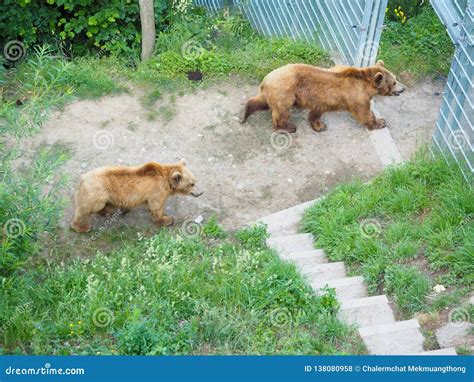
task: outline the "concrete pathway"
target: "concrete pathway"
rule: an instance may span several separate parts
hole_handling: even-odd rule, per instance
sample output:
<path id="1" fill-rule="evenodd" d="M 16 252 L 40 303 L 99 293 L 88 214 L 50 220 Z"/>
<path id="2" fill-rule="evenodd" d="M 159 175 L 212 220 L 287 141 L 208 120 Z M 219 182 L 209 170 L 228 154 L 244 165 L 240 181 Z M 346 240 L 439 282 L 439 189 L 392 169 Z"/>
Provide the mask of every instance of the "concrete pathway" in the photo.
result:
<path id="1" fill-rule="evenodd" d="M 424 337 L 420 330 L 420 325 L 417 319 L 402 321 L 396 321 L 393 312 L 386 295 L 369 296 L 365 285 L 362 276 L 348 277 L 345 266 L 343 262 L 329 262 L 325 255 L 323 250 L 314 248 L 312 234 L 298 234 L 298 229 L 304 210 L 311 206 L 315 201 L 310 201 L 278 212 L 262 218 L 257 221 L 266 225 L 271 236 L 267 241 L 268 246 L 276 249 L 283 260 L 294 262 L 302 274 L 306 277 L 316 294 L 321 293 L 321 289 L 327 285 L 335 289 L 336 295 L 340 302 L 339 318 L 349 324 L 355 325 L 370 354 L 386 355 L 390 354 L 403 355 L 456 355 L 455 349 L 451 347 L 432 351 L 423 351 Z"/>

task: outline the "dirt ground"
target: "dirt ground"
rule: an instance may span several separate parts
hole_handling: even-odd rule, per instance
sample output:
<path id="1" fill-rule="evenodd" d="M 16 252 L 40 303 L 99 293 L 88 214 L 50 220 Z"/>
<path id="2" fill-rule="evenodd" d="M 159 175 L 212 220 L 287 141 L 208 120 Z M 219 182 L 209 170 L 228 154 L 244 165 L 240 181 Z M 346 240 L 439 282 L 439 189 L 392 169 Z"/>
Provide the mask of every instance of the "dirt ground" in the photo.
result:
<path id="1" fill-rule="evenodd" d="M 73 156 L 64 167 L 72 180 L 66 196 L 71 202 L 61 222 L 66 229 L 73 214 L 73 193 L 81 174 L 97 167 L 112 164 L 135 165 L 149 161 L 172 162 L 184 157 L 198 179 L 198 184 L 204 193 L 200 198 L 178 197 L 169 200 L 167 210 L 175 219 L 176 225 L 201 216 L 205 219 L 214 214 L 225 228 L 234 229 L 265 215 L 317 197 L 325 193 L 336 184 L 356 178 L 367 180 L 380 171 L 382 167 L 366 130 L 359 125 L 346 113 L 327 114 L 323 118 L 328 125 L 328 130 L 319 134 L 312 131 L 305 120 L 307 112 L 295 111 L 292 116 L 299 128 L 295 135 L 272 135 L 270 112 L 261 112 L 251 117 L 246 125 L 239 122 L 245 100 L 256 94 L 259 85 L 246 83 L 239 79 L 233 80 L 172 99 L 158 100 L 152 108 L 142 106 L 138 89 L 126 94 L 105 97 L 97 101 L 77 101 L 70 104 L 61 112 L 57 112 L 27 144 L 32 153 L 40 144 L 64 144 L 72 150 Z M 387 120 L 389 127 L 403 157 L 407 159 L 420 141 L 426 141 L 431 136 L 437 116 L 443 83 L 425 83 L 408 90 L 399 97 L 389 97 L 377 99 L 377 106 Z M 139 208 L 122 217 L 123 222 L 142 228 L 151 224 L 147 209 Z M 105 217 L 94 217 L 94 228 L 104 224 Z"/>

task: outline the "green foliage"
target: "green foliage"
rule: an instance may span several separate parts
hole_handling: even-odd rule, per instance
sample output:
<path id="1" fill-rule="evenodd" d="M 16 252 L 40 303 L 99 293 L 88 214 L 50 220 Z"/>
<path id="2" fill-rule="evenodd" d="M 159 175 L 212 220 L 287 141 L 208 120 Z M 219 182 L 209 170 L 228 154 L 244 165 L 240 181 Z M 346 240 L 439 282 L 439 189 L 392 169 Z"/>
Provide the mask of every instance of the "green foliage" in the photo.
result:
<path id="1" fill-rule="evenodd" d="M 209 241 L 206 237 L 193 237 L 174 235 L 167 230 L 162 230 L 157 235 L 132 241 L 112 253 L 98 253 L 88 260 L 83 258 L 70 261 L 66 265 L 47 262 L 10 282 L 4 282 L 0 292 L 0 334 L 0 346 L 6 353 L 61 354 L 150 354 L 311 354 L 360 353 L 361 347 L 352 330 L 338 321 L 336 317 L 338 306 L 333 289 L 320 296 L 316 296 L 293 265 L 281 261 L 278 256 L 264 246 L 254 248 L 255 239 L 246 240 L 250 245 L 236 244 L 234 239 Z M 240 232 L 239 237 L 263 237 L 260 228 L 248 229 Z"/>
<path id="2" fill-rule="evenodd" d="M 210 77 L 221 77 L 228 74 L 241 74 L 261 79 L 270 71 L 280 66 L 293 62 L 311 63 L 315 65 L 328 66 L 330 62 L 327 53 L 321 50 L 317 45 L 285 39 L 269 39 L 258 37 L 252 30 L 248 22 L 238 15 L 226 17 L 209 18 L 198 15 L 192 15 L 174 23 L 167 32 L 163 32 L 157 37 L 156 48 L 157 55 L 146 64 L 146 70 L 157 75 L 176 76 L 182 76 L 188 72 L 197 70 L 202 72 L 205 78 Z"/>
<path id="3" fill-rule="evenodd" d="M 33 162 L 24 169 L 14 162 L 20 158 L 20 153 L 16 148 L 7 147 L 5 143 L 0 143 L 1 147 L 0 153 L 0 225 L 3 229 L 0 250 L 0 277 L 6 277 L 18 269 L 20 269 L 29 256 L 35 256 L 40 251 L 39 238 L 53 228 L 62 213 L 64 202 L 60 194 L 66 179 L 57 174 L 57 170 L 67 158 L 66 153 L 58 147 L 44 148 L 38 152 Z"/>
<path id="4" fill-rule="evenodd" d="M 36 49 L 31 59 L 22 61 L 17 69 L 9 72 L 5 82 L 3 96 L 4 100 L 0 108 L 0 132 L 14 135 L 18 137 L 24 136 L 38 130 L 53 106 L 60 106 L 71 97 L 73 91 L 71 85 L 71 70 L 72 64 L 64 60 L 54 57 L 52 51 L 49 47 L 45 46 Z"/>
<path id="5" fill-rule="evenodd" d="M 385 287 L 386 292 L 394 296 L 400 313 L 407 316 L 419 310 L 428 309 L 430 302 L 424 298 L 430 285 L 441 284 L 460 290 L 473 288 L 474 282 L 474 264 L 473 223 L 474 201 L 471 190 L 456 164 L 446 162 L 440 157 L 433 158 L 423 150 L 409 162 L 404 165 L 387 169 L 368 184 L 357 182 L 338 186 L 325 198 L 306 212 L 303 223 L 304 231 L 313 233 L 319 246 L 323 247 L 332 261 L 344 261 L 363 274 L 371 293 L 382 293 Z"/>
<path id="6" fill-rule="evenodd" d="M 213 215 L 204 225 L 202 228 L 202 234 L 207 237 L 217 239 L 222 238 L 226 238 L 227 234 L 223 228 L 219 226 L 218 222 L 217 217 L 216 215 Z"/>
<path id="7" fill-rule="evenodd" d="M 0 6 L 0 33 L 7 41 L 21 39 L 28 48 L 35 45 L 65 43 L 66 47 L 81 55 L 91 48 L 128 56 L 137 54 L 135 50 L 141 41 L 139 18 L 139 8 L 138 1 L 126 0 L 50 0 L 44 1 L 18 0 L 4 0 Z M 156 25 L 159 30 L 166 27 L 166 20 L 168 13 L 168 2 L 164 0 L 154 0 Z"/>
<path id="8" fill-rule="evenodd" d="M 426 5 L 420 0 L 389 0 L 386 11 L 386 16 L 388 20 L 402 22 L 400 23 L 405 23 L 407 19 L 413 17 L 417 15 L 424 9 Z"/>
<path id="9" fill-rule="evenodd" d="M 427 275 L 417 268 L 412 266 L 400 265 L 389 265 L 385 271 L 385 290 L 388 294 L 393 295 L 400 312 L 404 317 L 411 317 L 416 312 L 423 310 L 425 306 L 425 300 L 430 288 L 430 281 Z"/>
<path id="10" fill-rule="evenodd" d="M 387 27 L 382 34 L 379 52 L 379 58 L 385 61 L 386 66 L 396 74 L 405 73 L 411 78 L 416 81 L 428 76 L 447 75 L 449 70 L 454 49 L 453 45 L 444 27 L 432 8 L 426 5 L 418 16 L 409 19 L 404 24 L 391 21 L 387 22 Z"/>

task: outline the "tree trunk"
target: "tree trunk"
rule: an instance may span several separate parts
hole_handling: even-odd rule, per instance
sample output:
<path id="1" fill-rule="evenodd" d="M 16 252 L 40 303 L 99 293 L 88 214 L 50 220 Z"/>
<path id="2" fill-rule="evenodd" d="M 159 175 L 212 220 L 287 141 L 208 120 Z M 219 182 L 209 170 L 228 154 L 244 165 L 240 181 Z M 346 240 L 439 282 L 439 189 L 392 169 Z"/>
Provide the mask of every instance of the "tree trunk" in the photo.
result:
<path id="1" fill-rule="evenodd" d="M 139 0 L 140 13 L 142 41 L 142 46 L 141 57 L 142 61 L 148 60 L 152 55 L 154 51 L 155 40 L 156 34 L 155 29 L 154 0 Z"/>

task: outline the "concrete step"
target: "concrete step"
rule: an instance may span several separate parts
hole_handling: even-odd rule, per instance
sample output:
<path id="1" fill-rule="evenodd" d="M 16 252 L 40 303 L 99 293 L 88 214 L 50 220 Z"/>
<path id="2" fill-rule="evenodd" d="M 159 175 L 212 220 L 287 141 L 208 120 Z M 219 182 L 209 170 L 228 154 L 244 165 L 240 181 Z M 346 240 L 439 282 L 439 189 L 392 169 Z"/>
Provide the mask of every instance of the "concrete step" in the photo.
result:
<path id="1" fill-rule="evenodd" d="M 325 255 L 323 250 L 317 249 L 305 251 L 292 252 L 288 254 L 282 254 L 281 257 L 283 260 L 294 262 L 298 267 L 302 267 L 313 266 L 320 264 L 327 263 L 327 259 Z"/>
<path id="2" fill-rule="evenodd" d="M 414 355 L 457 355 L 455 348 L 451 347 L 450 348 L 446 348 L 428 351 L 422 352 L 423 353 L 411 354 Z"/>
<path id="3" fill-rule="evenodd" d="M 341 301 L 341 307 L 338 315 L 340 319 L 348 323 L 362 327 L 393 323 L 395 320 L 393 314 L 393 312 L 385 295 L 380 295 L 378 296 L 366 297 Z"/>
<path id="4" fill-rule="evenodd" d="M 314 266 L 310 266 L 301 268 L 301 272 L 308 280 L 311 284 L 316 283 L 323 283 L 335 279 L 344 278 L 346 275 L 344 262 L 334 262 Z"/>
<path id="5" fill-rule="evenodd" d="M 382 355 L 405 355 L 423 352 L 424 337 L 419 329 L 420 325 L 416 319 L 401 321 L 385 324 L 359 328 L 359 333 L 363 340 L 367 348 L 371 354 Z"/>
<path id="6" fill-rule="evenodd" d="M 335 289 L 338 300 L 342 301 L 350 299 L 355 299 L 365 297 L 367 297 L 367 290 L 364 284 L 363 276 L 358 276 L 354 277 L 349 277 L 330 280 L 326 282 L 311 283 L 312 288 L 318 293 L 319 290 L 327 285 L 328 286 Z"/>
<path id="7" fill-rule="evenodd" d="M 288 208 L 266 216 L 257 220 L 255 223 L 262 223 L 267 225 L 267 231 L 273 236 L 279 236 L 293 234 L 297 233 L 304 211 L 318 201 L 318 199 L 316 199 Z"/>
<path id="8" fill-rule="evenodd" d="M 279 253 L 283 255 L 301 251 L 314 250 L 313 243 L 313 238 L 311 234 L 295 234 L 291 235 L 272 237 L 268 238 L 266 242 L 269 247 L 276 249 Z"/>

